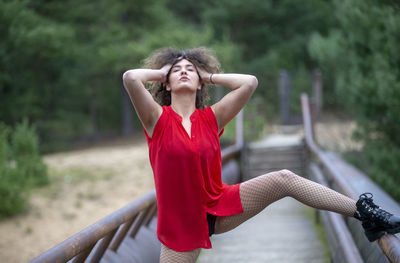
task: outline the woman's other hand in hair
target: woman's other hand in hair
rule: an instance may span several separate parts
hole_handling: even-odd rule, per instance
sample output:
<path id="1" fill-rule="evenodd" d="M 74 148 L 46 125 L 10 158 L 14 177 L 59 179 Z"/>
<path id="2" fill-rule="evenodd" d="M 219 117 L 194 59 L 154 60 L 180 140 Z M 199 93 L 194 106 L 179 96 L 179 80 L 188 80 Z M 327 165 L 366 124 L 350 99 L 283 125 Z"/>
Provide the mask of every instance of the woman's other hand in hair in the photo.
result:
<path id="1" fill-rule="evenodd" d="M 210 79 L 211 73 L 208 72 L 200 68 L 197 68 L 199 74 L 201 79 L 201 82 L 204 84 L 211 84 Z"/>

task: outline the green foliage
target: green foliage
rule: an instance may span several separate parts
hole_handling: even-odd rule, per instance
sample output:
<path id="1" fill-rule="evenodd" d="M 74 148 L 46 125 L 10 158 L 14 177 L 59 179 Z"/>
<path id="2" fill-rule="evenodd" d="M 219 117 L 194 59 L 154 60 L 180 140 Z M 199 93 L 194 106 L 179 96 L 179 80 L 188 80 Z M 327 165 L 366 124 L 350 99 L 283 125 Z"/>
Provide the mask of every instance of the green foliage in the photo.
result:
<path id="1" fill-rule="evenodd" d="M 10 128 L 5 125 L 1 123 L 0 124 L 0 163 L 5 163 L 8 159 L 10 148 L 8 141 L 8 136 L 10 132 Z"/>
<path id="2" fill-rule="evenodd" d="M 261 97 L 255 97 L 245 106 L 244 111 L 244 137 L 246 141 L 254 141 L 258 140 L 265 135 L 265 131 L 266 125 L 265 126 L 266 114 L 267 112 L 265 103 Z"/>
<path id="3" fill-rule="evenodd" d="M 26 196 L 26 187 L 20 176 L 17 169 L 9 166 L 1 165 L 0 168 L 0 196 L 1 200 L 0 205 L 0 220 L 4 217 L 11 216 L 16 214 L 24 210 L 26 206 L 27 197 Z"/>
<path id="4" fill-rule="evenodd" d="M 28 122 L 25 120 L 13 130 L 9 127 L 0 123 L 0 196 L 1 200 L 0 205 L 0 218 L 13 215 L 20 212 L 26 208 L 27 196 L 29 189 L 35 186 L 45 185 L 49 182 L 46 165 L 43 162 L 39 154 L 38 143 L 38 139 L 33 128 L 29 127 Z"/>
<path id="5" fill-rule="evenodd" d="M 16 163 L 19 170 L 20 174 L 24 179 L 28 183 L 34 186 L 46 185 L 49 181 L 47 173 L 47 168 L 43 162 L 39 154 L 38 139 L 36 134 L 33 128 L 29 126 L 27 120 L 24 120 L 21 124 L 17 125 L 17 126 L 12 134 L 11 138 L 12 158 Z"/>
<path id="6" fill-rule="evenodd" d="M 395 196 L 399 201 L 400 178 L 397 174 L 399 161 L 400 143 L 400 121 L 399 117 L 400 109 L 400 54 L 397 47 L 400 36 L 400 17 L 396 8 L 390 2 L 384 3 L 370 0 L 362 1 L 348 0 L 344 1 L 334 1 L 334 12 L 338 26 L 332 29 L 330 33 L 325 37 L 320 34 L 314 34 L 310 41 L 309 48 L 311 55 L 325 65 L 324 70 L 335 73 L 336 93 L 346 107 L 355 117 L 358 123 L 358 130 L 355 136 L 364 142 L 367 159 L 371 166 L 370 172 L 372 177 Z"/>
<path id="7" fill-rule="evenodd" d="M 366 173 L 397 201 L 400 201 L 400 192 L 399 188 L 400 182 L 400 178 L 398 175 L 400 152 L 399 148 L 393 145 L 383 145 L 379 143 L 368 143 L 362 151 L 358 151 L 346 152 L 344 156 L 348 161 Z"/>
<path id="8" fill-rule="evenodd" d="M 400 201 L 400 177 L 398 173 L 400 166 L 400 146 L 388 143 L 386 144 L 378 141 L 374 141 L 369 143 L 365 146 L 363 150 L 365 153 L 367 161 L 370 163 L 370 174 L 372 179 L 373 179 L 397 200 Z"/>
<path id="9" fill-rule="evenodd" d="M 33 128 L 29 127 L 28 121 L 25 119 L 21 124 L 16 127 L 12 135 L 11 141 L 12 145 L 14 159 L 23 158 L 30 156 L 34 156 L 38 155 L 38 140 Z"/>
<path id="10" fill-rule="evenodd" d="M 310 72 L 303 67 L 299 67 L 295 74 L 292 76 L 291 83 L 292 88 L 290 106 L 291 112 L 295 114 L 300 116 L 302 112 L 301 105 L 301 103 L 299 103 L 302 92 L 309 93 L 310 89 L 312 85 L 312 77 Z"/>
<path id="11" fill-rule="evenodd" d="M 139 0 L 128 2 L 120 0 L 111 2 L 106 0 L 81 2 L 76 0 L 57 2 L 24 0 L 0 1 L 0 33 L 2 37 L 0 48 L 0 120 L 12 126 L 26 117 L 35 123 L 40 138 L 45 138 L 42 150 L 53 151 L 66 146 L 68 142 L 81 138 L 88 138 L 110 133 L 117 133 L 121 124 L 121 93 L 125 92 L 122 88 L 122 73 L 128 69 L 140 67 L 143 59 L 156 49 L 167 46 L 178 48 L 185 48 L 202 45 L 215 47 L 222 61 L 233 68 L 239 57 L 236 46 L 228 39 L 215 41 L 213 28 L 199 22 L 206 3 L 192 2 L 192 6 L 197 6 L 196 17 L 187 12 L 190 5 L 180 5 L 179 9 L 176 2 L 166 0 L 160 1 L 153 0 L 149 1 Z"/>
<path id="12" fill-rule="evenodd" d="M 309 36 L 315 32 L 325 35 L 333 17 L 329 15 L 331 3 L 314 0 L 303 3 L 289 0 L 252 0 L 245 2 L 238 0 L 199 1 L 187 0 L 184 5 L 171 0 L 134 0 L 129 2 L 118 0 L 112 2 L 104 0 L 83 2 L 76 0 L 57 1 L 35 0 L 9 0 L 0 2 L 0 33 L 2 40 L 0 47 L 0 119 L 10 125 L 14 125 L 26 117 L 34 123 L 44 144 L 41 149 L 45 151 L 53 151 L 66 146 L 69 142 L 82 138 L 99 137 L 103 134 L 117 133 L 122 122 L 121 113 L 122 73 L 128 69 L 140 66 L 143 59 L 156 49 L 167 46 L 182 48 L 205 46 L 213 48 L 220 59 L 225 72 L 241 72 L 254 74 L 258 77 L 260 85 L 256 95 L 268 101 L 266 111 L 276 113 L 277 73 L 282 67 L 294 72 L 299 67 L 306 70 L 314 69 L 315 63 L 308 54 L 307 45 Z"/>
<path id="13" fill-rule="evenodd" d="M 265 120 L 266 118 L 265 113 L 267 112 L 265 104 L 263 102 L 262 98 L 256 97 L 251 100 L 243 109 L 243 124 L 244 134 L 243 134 L 245 141 L 255 141 L 261 139 L 265 134 Z M 221 144 L 226 143 L 228 144 L 233 142 L 236 138 L 236 118 L 235 118 L 227 124 L 224 129 L 224 133 L 221 139 Z"/>
<path id="14" fill-rule="evenodd" d="M 11 129 L 0 122 L 0 196 L 1 200 L 0 205 L 0 219 L 5 216 L 10 216 L 19 212 L 23 210 L 25 205 L 26 199 L 23 193 L 25 189 L 25 185 L 22 178 L 18 174 L 17 170 L 15 168 L 15 162 L 10 161 L 10 147 L 8 137 Z"/>
<path id="15" fill-rule="evenodd" d="M 260 83 L 255 95 L 263 98 L 267 106 L 268 114 L 277 113 L 278 101 L 277 87 L 279 72 L 283 69 L 293 72 L 302 71 L 311 71 L 318 65 L 310 56 L 307 47 L 310 36 L 316 32 L 325 36 L 328 29 L 333 23 L 333 17 L 330 12 L 331 1 L 299 1 L 285 0 L 281 1 L 271 0 L 252 0 L 248 1 L 234 0 L 219 0 L 212 3 L 209 8 L 204 11 L 205 20 L 215 29 L 215 39 L 221 39 L 228 38 L 240 48 L 241 62 L 236 70 L 256 75 Z M 305 88 L 300 85 L 292 87 L 295 96 Z M 331 85 L 325 85 L 324 89 L 332 89 Z M 298 105 L 298 98 L 294 98 L 293 102 Z"/>

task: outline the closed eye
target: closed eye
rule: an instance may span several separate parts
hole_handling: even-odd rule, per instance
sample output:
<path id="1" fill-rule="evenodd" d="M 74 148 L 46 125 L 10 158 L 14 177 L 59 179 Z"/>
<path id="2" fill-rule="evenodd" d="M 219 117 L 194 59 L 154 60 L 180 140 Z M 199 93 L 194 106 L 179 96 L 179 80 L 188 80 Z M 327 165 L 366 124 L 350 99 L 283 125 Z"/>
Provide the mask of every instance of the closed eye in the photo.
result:
<path id="1" fill-rule="evenodd" d="M 184 65 L 184 66 L 187 71 L 194 72 L 195 70 L 194 66 L 191 64 L 188 64 Z M 175 65 L 172 69 L 172 72 L 177 72 L 181 70 L 182 68 L 183 67 L 179 65 Z"/>
<path id="2" fill-rule="evenodd" d="M 194 68 L 192 64 L 188 64 L 187 66 L 186 64 L 186 69 L 189 71 L 194 71 Z"/>

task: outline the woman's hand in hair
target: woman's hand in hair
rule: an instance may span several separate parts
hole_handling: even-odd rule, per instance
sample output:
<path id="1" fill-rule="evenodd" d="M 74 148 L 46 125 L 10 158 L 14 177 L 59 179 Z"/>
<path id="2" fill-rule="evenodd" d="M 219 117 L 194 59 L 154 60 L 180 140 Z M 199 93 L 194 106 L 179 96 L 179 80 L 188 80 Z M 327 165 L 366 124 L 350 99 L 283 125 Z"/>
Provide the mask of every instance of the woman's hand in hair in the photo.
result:
<path id="1" fill-rule="evenodd" d="M 163 66 L 160 70 L 161 74 L 161 78 L 160 81 L 165 84 L 167 83 L 167 77 L 169 72 L 170 72 L 172 65 L 173 64 L 167 64 Z"/>
<path id="2" fill-rule="evenodd" d="M 208 84 L 212 83 L 210 81 L 210 77 L 212 74 L 208 72 L 203 70 L 204 69 L 197 68 L 197 70 L 200 76 L 201 80 L 202 83 L 204 84 Z"/>

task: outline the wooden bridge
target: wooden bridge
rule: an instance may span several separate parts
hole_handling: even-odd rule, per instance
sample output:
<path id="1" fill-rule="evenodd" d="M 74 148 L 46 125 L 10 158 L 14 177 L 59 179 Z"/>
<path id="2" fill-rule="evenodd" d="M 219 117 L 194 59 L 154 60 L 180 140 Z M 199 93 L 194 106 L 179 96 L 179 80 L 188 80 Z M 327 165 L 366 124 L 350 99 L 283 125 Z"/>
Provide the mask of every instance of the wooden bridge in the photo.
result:
<path id="1" fill-rule="evenodd" d="M 286 168 L 320 183 L 326 185 L 355 199 L 363 192 L 372 192 L 377 203 L 396 214 L 400 214 L 400 206 L 366 176 L 333 153 L 322 150 L 313 140 L 313 125 L 307 96 L 302 94 L 303 121 L 305 132 L 305 138 L 289 137 L 243 146 L 242 115 L 238 115 L 236 131 L 236 143 L 222 150 L 222 177 L 226 183 L 233 184 L 273 170 Z M 266 210 L 236 229 L 226 234 L 212 236 L 214 250 L 202 250 L 198 262 L 326 262 L 326 257 L 310 220 L 305 217 L 302 205 L 285 198 L 270 206 Z M 158 262 L 159 258 L 160 244 L 156 236 L 156 202 L 155 191 L 151 192 L 115 212 L 76 234 L 30 261 L 31 263 L 60 262 L 99 262 L 106 263 L 119 262 L 123 263 Z M 385 235 L 376 242 L 371 243 L 365 238 L 361 225 L 357 220 L 326 211 L 314 211 L 323 224 L 330 252 L 330 261 L 355 263 L 362 262 L 373 263 L 400 262 L 400 239 L 394 235 Z"/>

